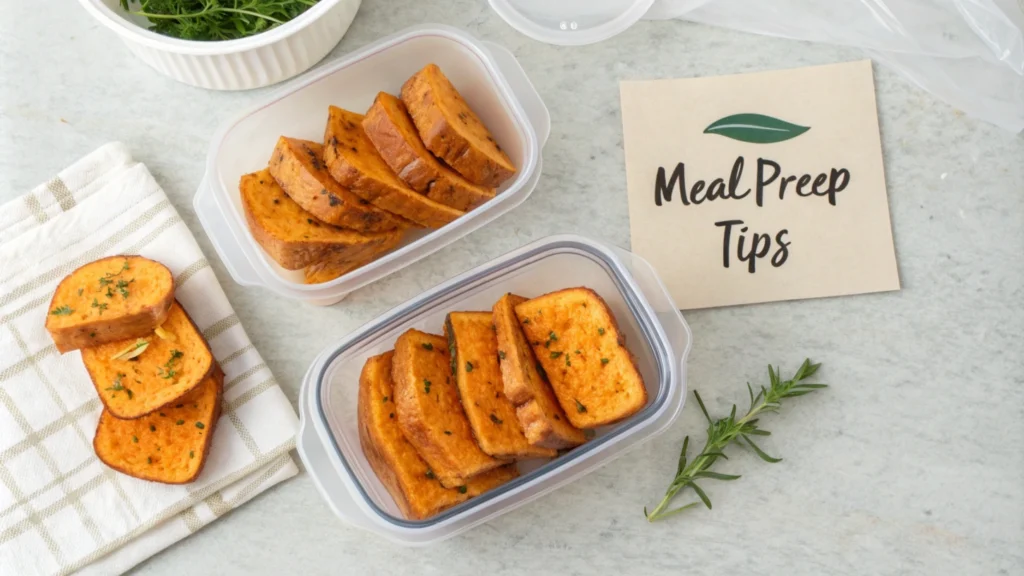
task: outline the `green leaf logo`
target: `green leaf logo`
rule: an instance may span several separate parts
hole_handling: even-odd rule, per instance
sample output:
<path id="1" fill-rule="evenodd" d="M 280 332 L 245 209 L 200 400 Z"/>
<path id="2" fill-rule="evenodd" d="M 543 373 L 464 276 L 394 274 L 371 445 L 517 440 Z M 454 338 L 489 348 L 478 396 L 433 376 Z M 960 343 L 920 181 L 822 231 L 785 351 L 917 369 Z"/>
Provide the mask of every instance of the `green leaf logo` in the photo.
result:
<path id="1" fill-rule="evenodd" d="M 776 118 L 764 115 L 751 113 L 743 113 L 728 116 L 715 121 L 703 131 L 707 134 L 718 134 L 739 141 L 762 144 L 779 142 L 791 139 L 802 134 L 811 128 L 797 125 Z"/>

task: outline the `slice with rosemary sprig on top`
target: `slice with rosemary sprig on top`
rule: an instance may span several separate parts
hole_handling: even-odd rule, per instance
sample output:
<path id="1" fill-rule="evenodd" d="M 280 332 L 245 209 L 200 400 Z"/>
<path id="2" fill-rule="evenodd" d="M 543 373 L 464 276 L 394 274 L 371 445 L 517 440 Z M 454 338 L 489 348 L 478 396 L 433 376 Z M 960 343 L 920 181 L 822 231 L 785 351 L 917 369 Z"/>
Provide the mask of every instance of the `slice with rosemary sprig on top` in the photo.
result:
<path id="1" fill-rule="evenodd" d="M 703 489 L 695 482 L 699 479 L 736 480 L 741 476 L 714 472 L 709 470 L 718 458 L 728 459 L 723 450 L 732 443 L 741 441 L 747 445 L 763 460 L 773 464 L 782 460 L 768 455 L 752 440 L 750 436 L 767 436 L 771 433 L 759 427 L 758 415 L 764 412 L 778 412 L 783 399 L 801 396 L 828 386 L 824 384 L 804 382 L 816 373 L 820 366 L 806 359 L 791 379 L 782 381 L 779 370 L 769 365 L 770 387 L 764 387 L 755 395 L 752 387 L 747 383 L 750 400 L 750 406 L 746 414 L 737 418 L 737 405 L 733 405 L 730 416 L 712 421 L 700 396 L 695 389 L 694 395 L 708 423 L 708 437 L 702 450 L 693 460 L 688 460 L 689 435 L 684 439 L 675 475 L 661 502 L 650 512 L 644 507 L 645 516 L 651 522 L 670 516 L 702 503 L 710 510 L 713 506 Z M 666 509 L 674 497 L 686 487 L 691 487 L 700 500 L 672 509 Z"/>
<path id="2" fill-rule="evenodd" d="M 152 25 L 149 29 L 163 35 L 189 40 L 210 41 L 232 40 L 258 34 L 295 18 L 317 3 L 319 0 L 120 0 L 121 8 L 136 16 L 146 17 Z"/>

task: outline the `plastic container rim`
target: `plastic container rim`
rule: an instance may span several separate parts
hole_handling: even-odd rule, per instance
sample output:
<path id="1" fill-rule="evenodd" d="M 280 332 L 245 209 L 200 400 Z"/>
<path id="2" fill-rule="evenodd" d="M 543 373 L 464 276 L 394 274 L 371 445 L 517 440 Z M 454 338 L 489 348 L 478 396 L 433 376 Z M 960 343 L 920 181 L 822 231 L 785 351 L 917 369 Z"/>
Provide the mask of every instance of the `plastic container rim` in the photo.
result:
<path id="1" fill-rule="evenodd" d="M 321 353 L 317 360 L 323 363 L 316 372 L 312 399 L 319 426 L 313 426 L 324 430 L 332 448 L 362 499 L 380 519 L 396 527 L 411 529 L 424 529 L 433 527 L 538 480 L 557 469 L 580 460 L 656 417 L 665 408 L 673 382 L 678 379 L 676 362 L 670 353 L 666 335 L 642 292 L 614 254 L 609 253 L 605 247 L 590 240 L 569 235 L 560 235 L 541 240 L 539 244 L 507 260 L 501 257 L 473 271 L 466 277 L 453 279 L 410 301 L 393 309 L 378 319 L 366 324 L 344 340 L 329 354 Z M 603 266 L 624 298 L 653 354 L 658 372 L 659 388 L 655 401 L 623 423 L 614 431 L 586 443 L 530 472 L 488 492 L 459 504 L 429 519 L 418 521 L 398 518 L 381 509 L 372 499 L 358 480 L 329 426 L 323 400 L 323 383 L 329 367 L 338 356 L 373 334 L 390 329 L 426 304 L 437 301 L 468 285 L 476 283 L 498 270 L 511 271 L 542 253 L 557 254 L 567 252 L 582 253 Z"/>

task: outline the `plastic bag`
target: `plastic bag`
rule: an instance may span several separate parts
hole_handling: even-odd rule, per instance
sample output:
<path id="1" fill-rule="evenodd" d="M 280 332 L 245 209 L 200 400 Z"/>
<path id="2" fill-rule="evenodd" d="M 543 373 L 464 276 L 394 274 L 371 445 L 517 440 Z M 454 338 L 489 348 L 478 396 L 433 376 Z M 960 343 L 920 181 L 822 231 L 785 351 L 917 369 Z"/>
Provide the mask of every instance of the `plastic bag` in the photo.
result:
<path id="1" fill-rule="evenodd" d="M 924 89 L 964 112 L 1014 132 L 1024 131 L 1024 0 L 657 0 L 645 17 L 651 19 L 677 18 L 754 33 L 801 40 L 832 43 L 862 48 L 874 59 L 895 69 Z"/>

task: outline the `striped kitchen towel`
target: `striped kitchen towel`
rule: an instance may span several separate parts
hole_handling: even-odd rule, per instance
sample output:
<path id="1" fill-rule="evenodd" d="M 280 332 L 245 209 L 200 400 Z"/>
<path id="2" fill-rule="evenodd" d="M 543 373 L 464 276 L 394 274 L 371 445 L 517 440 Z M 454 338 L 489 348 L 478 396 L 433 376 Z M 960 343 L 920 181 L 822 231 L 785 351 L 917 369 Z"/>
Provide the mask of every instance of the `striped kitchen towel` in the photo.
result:
<path id="1" fill-rule="evenodd" d="M 0 206 L 0 575 L 109 574 L 123 572 L 276 484 L 298 473 L 290 454 L 297 426 L 296 414 L 243 329 L 193 237 L 145 166 L 132 160 L 124 145 L 113 143 L 100 148 L 28 194 Z M 225 374 L 224 405 L 204 470 L 195 482 L 180 487 L 133 479 L 108 468 L 95 457 L 91 441 L 102 408 L 77 351 L 59 355 L 43 325 L 52 293 L 61 278 L 89 261 L 115 254 L 139 254 L 164 263 L 175 276 L 176 296 L 206 337 Z"/>

